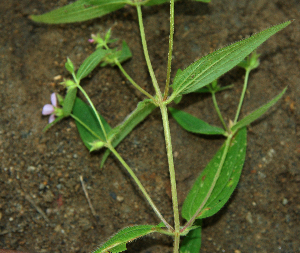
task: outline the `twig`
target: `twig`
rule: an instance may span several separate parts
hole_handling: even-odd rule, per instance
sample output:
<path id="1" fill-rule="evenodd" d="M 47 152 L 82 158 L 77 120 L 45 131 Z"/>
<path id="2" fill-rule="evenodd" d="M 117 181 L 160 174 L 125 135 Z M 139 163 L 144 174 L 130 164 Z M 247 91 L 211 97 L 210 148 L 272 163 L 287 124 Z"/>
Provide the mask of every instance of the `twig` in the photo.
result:
<path id="1" fill-rule="evenodd" d="M 39 206 L 37 206 L 30 196 L 27 194 L 25 194 L 25 199 L 29 201 L 34 207 L 42 216 L 49 224 L 50 222 L 50 221 L 48 217 L 47 216 Z"/>
<path id="2" fill-rule="evenodd" d="M 80 179 L 82 186 L 84 192 L 90 208 L 93 215 L 93 216 L 97 216 L 95 211 L 90 200 L 89 196 L 84 183 L 83 178 L 80 174 Z"/>

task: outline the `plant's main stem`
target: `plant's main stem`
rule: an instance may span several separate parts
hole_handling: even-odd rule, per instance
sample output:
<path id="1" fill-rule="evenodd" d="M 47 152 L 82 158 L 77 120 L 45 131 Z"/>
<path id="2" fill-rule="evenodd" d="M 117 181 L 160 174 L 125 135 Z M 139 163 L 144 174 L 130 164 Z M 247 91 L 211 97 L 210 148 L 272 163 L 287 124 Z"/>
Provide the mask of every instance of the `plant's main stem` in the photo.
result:
<path id="1" fill-rule="evenodd" d="M 170 129 L 169 125 L 168 114 L 166 105 L 162 103 L 160 106 L 160 108 L 162 116 L 164 131 L 166 145 L 167 155 L 169 167 L 170 178 L 171 188 L 172 198 L 174 217 L 174 229 L 175 227 L 174 235 L 174 251 L 172 252 L 176 253 L 179 252 L 180 234 L 180 223 L 178 205 L 177 192 L 176 185 L 176 181 L 174 165 L 172 147 Z"/>

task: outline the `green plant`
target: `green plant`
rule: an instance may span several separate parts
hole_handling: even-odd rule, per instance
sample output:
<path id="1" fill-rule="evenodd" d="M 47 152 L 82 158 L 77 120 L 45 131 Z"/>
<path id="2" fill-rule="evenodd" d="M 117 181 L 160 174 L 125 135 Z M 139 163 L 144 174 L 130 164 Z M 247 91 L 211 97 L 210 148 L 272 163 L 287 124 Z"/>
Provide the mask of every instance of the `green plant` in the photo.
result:
<path id="1" fill-rule="evenodd" d="M 34 21 L 49 23 L 65 23 L 82 21 L 101 16 L 121 8 L 127 4 L 135 6 L 137 10 L 142 43 L 148 68 L 155 91 L 155 96 L 150 94 L 139 86 L 128 74 L 120 64 L 131 57 L 129 46 L 123 41 L 121 50 L 109 47 L 112 42 L 110 29 L 104 36 L 94 35 L 90 41 L 96 44 L 96 51 L 88 57 L 76 72 L 72 62 L 68 58 L 65 66 L 72 76 L 74 80 L 67 80 L 63 83 L 67 89 L 65 99 L 58 95 L 52 95 L 52 104 L 44 107 L 43 114 L 51 114 L 50 124 L 46 126 L 45 131 L 65 117 L 71 117 L 75 120 L 78 131 L 86 147 L 91 151 L 106 148 L 101 164 L 101 167 L 110 153 L 113 153 L 126 169 L 134 180 L 161 222 L 157 225 L 143 225 L 128 227 L 122 230 L 97 249 L 94 253 L 105 252 L 121 252 L 126 250 L 126 243 L 145 235 L 156 232 L 174 237 L 174 252 L 199 252 L 201 245 L 201 220 L 213 215 L 223 207 L 233 192 L 239 180 L 246 156 L 247 126 L 263 114 L 282 97 L 286 89 L 269 102 L 240 120 L 239 116 L 247 86 L 250 71 L 259 65 L 258 55 L 252 52 L 271 36 L 291 23 L 290 21 L 274 26 L 243 40 L 218 50 L 200 59 L 183 70 L 178 70 L 171 86 L 173 90 L 170 94 L 171 67 L 173 44 L 174 22 L 174 1 L 170 0 L 170 28 L 169 51 L 166 82 L 164 92 L 160 90 L 154 73 L 148 53 L 143 24 L 141 5 L 161 4 L 169 0 L 80 0 L 74 3 L 57 10 L 38 16 L 31 17 Z M 223 128 L 213 126 L 184 112 L 169 107 L 169 111 L 178 123 L 188 131 L 201 134 L 220 135 L 225 136 L 225 142 L 197 179 L 183 204 L 181 216 L 187 221 L 184 225 L 180 226 L 180 218 L 177 200 L 177 194 L 172 146 L 167 107 L 172 102 L 179 102 L 182 96 L 194 92 L 208 92 L 212 94 L 212 99 Z M 142 121 L 158 106 L 162 116 L 171 185 L 174 219 L 174 227 L 166 221 L 132 170 L 115 149 L 118 144 Z M 144 94 L 148 98 L 139 103 L 134 111 L 117 127 L 111 128 L 102 116 L 98 113 L 91 100 L 80 84 L 81 80 L 87 76 L 99 63 L 103 68 L 107 65 L 117 66 L 134 87 Z M 237 111 L 234 120 L 227 125 L 218 107 L 215 93 L 224 89 L 219 86 L 216 80 L 221 76 L 237 65 L 246 70 L 244 86 Z M 76 96 L 78 90 L 85 96 L 87 104 Z M 180 248 L 180 236 L 185 237 Z"/>

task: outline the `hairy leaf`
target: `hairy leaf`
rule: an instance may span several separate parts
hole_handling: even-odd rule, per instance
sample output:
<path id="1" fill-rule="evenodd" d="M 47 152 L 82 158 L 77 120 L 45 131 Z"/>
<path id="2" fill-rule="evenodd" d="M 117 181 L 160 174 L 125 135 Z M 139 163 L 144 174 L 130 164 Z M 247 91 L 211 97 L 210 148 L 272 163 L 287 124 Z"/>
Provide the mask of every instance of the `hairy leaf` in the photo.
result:
<path id="1" fill-rule="evenodd" d="M 77 72 L 76 77 L 78 80 L 78 81 L 82 79 L 92 72 L 105 56 L 107 52 L 107 50 L 100 48 L 87 57 L 79 68 Z"/>
<path id="2" fill-rule="evenodd" d="M 183 71 L 182 71 L 180 75 L 176 75 L 172 86 L 174 91 L 173 98 L 181 94 L 185 94 L 190 93 L 207 85 L 231 69 L 238 64 L 248 55 L 271 36 L 282 29 L 288 25 L 293 21 L 287 21 L 287 22 L 271 27 L 246 39 L 242 40 L 231 45 L 220 49 L 204 57 L 192 64 Z"/>
<path id="3" fill-rule="evenodd" d="M 79 98 L 76 98 L 75 101 L 73 109 L 73 115 L 79 120 L 75 120 L 75 122 L 81 138 L 85 145 L 90 151 L 92 147 L 91 143 L 92 143 L 96 141 L 105 141 L 105 137 L 100 125 L 94 112 L 90 106 L 89 106 Z M 100 115 L 100 118 L 102 122 L 106 132 L 107 133 L 111 132 L 111 128 L 104 118 Z"/>
<path id="4" fill-rule="evenodd" d="M 51 24 L 68 23 L 84 21 L 100 17 L 107 14 L 119 9 L 123 7 L 131 1 L 127 0 L 79 0 L 75 2 L 60 8 L 41 15 L 32 15 L 31 18 L 33 21 Z"/>
<path id="5" fill-rule="evenodd" d="M 256 110 L 245 117 L 234 125 L 231 129 L 234 132 L 241 128 L 246 126 L 248 125 L 257 119 L 261 116 L 271 107 L 282 97 L 285 92 L 287 88 L 286 87 L 283 91 L 270 101 Z"/>
<path id="6" fill-rule="evenodd" d="M 137 225 L 139 226 L 134 226 L 125 228 L 120 231 L 111 238 L 101 246 L 92 253 L 103 253 L 105 252 L 118 253 L 126 250 L 126 243 L 130 242 L 138 238 L 149 234 L 154 232 L 158 232 L 159 230 L 163 225 L 159 225 L 155 226 L 151 225 Z"/>
<path id="7" fill-rule="evenodd" d="M 181 127 L 182 127 L 186 130 L 193 133 L 203 134 L 212 135 L 223 135 L 225 134 L 225 130 L 221 128 L 214 126 L 211 125 L 206 122 L 195 117 L 183 111 L 175 109 L 175 108 L 170 107 L 168 108 L 171 113 L 173 117 Z"/>
<path id="8" fill-rule="evenodd" d="M 208 194 L 225 149 L 225 144 L 222 146 L 203 171 L 197 179 L 184 202 L 182 209 L 182 216 L 187 220 L 191 219 L 198 211 L 200 212 L 197 218 L 205 218 L 213 215 L 221 209 L 225 205 L 238 183 L 245 159 L 247 139 L 247 132 L 246 128 L 241 128 L 231 142 L 228 152 L 219 177 L 214 188 L 209 197 L 206 203 L 202 209 L 203 210 L 198 210 Z"/>

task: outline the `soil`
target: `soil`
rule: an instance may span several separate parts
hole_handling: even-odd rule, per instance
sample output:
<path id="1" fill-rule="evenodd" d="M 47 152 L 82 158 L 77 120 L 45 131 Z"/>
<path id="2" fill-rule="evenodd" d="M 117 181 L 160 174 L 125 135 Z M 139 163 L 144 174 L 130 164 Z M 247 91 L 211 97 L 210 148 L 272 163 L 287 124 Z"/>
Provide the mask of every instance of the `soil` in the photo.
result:
<path id="1" fill-rule="evenodd" d="M 42 106 L 49 102 L 51 92 L 65 93 L 59 82 L 70 76 L 63 66 L 68 56 L 78 67 L 94 48 L 88 41 L 92 33 L 103 33 L 112 27 L 113 37 L 125 40 L 132 50 L 134 57 L 123 65 L 133 79 L 149 92 L 154 93 L 146 67 L 141 46 L 136 11 L 131 7 L 126 7 L 107 16 L 86 22 L 62 25 L 49 25 L 33 23 L 28 15 L 43 13 L 71 2 L 66 0 L 53 1 L 41 0 L 5 0 L 0 2 L 1 35 L 0 40 L 0 108 L 1 112 L 0 123 L 0 248 L 32 252 L 90 252 L 121 228 L 135 224 L 157 224 L 159 221 L 125 170 L 113 156 L 109 157 L 103 169 L 98 168 L 104 151 L 89 153 L 82 143 L 73 120 L 67 119 L 56 125 L 45 133 L 41 132 L 49 120 L 41 115 Z M 264 116 L 249 126 L 247 156 L 240 182 L 229 202 L 218 214 L 204 221 L 202 244 L 202 252 L 227 252 L 292 253 L 300 252 L 300 162 L 300 85 L 300 33 L 299 29 L 300 5 L 298 0 L 255 0 L 251 1 L 241 0 L 225 1 L 213 0 L 209 4 L 187 1 L 176 2 L 173 77 L 178 68 L 184 68 L 207 53 L 271 26 L 292 19 L 296 19 L 291 25 L 268 40 L 257 50 L 261 55 L 259 68 L 251 73 L 248 91 L 242 111 L 242 117 L 271 99 L 288 85 L 288 90 L 282 99 Z M 134 170 L 168 221 L 172 222 L 170 188 L 160 112 L 156 110 L 143 122 L 118 146 L 117 150 Z M 118 125 L 144 97 L 131 86 L 117 68 L 99 68 L 81 83 L 97 108 L 112 126 Z M 187 133 L 170 118 L 178 186 L 179 203 L 181 207 L 185 197 L 197 176 L 213 156 L 224 140 Z M 142 8 L 149 50 L 156 76 L 162 88 L 165 81 L 169 25 L 169 5 Z M 242 69 L 235 68 L 218 80 L 221 85 L 234 84 L 234 88 L 217 94 L 219 105 L 227 121 L 233 118 L 242 88 L 244 73 Z M 190 94 L 177 107 L 215 125 L 220 125 L 209 95 Z M 127 252 L 172 252 L 172 239 L 154 234 L 129 244 Z M 96 213 L 92 215 L 80 181 L 81 175 Z"/>

